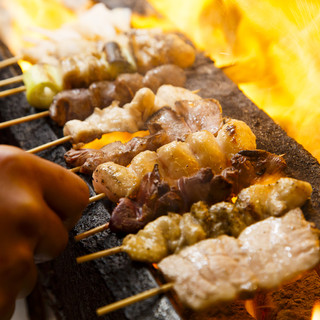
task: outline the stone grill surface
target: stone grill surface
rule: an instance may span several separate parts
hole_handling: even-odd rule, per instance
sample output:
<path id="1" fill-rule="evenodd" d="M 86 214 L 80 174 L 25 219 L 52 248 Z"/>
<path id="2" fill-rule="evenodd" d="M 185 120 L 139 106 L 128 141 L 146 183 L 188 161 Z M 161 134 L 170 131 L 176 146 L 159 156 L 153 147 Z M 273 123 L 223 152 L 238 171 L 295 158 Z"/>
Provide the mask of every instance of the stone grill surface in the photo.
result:
<path id="1" fill-rule="evenodd" d="M 39 279 L 37 287 L 28 299 L 33 319 L 47 320 L 46 307 L 48 306 L 54 310 L 57 319 L 78 320 L 98 319 L 94 311 L 102 306 L 154 287 L 158 284 L 160 277 L 152 267 L 132 261 L 123 253 L 78 265 L 75 260 L 78 256 L 121 245 L 121 239 L 107 230 L 78 243 L 73 240 L 74 235 L 109 221 L 111 204 L 105 200 L 89 205 L 80 221 L 71 233 L 68 247 L 60 257 L 53 261 L 39 266 Z M 270 118 L 253 104 L 213 63 L 199 52 L 195 65 L 187 71 L 187 88 L 191 90 L 200 89 L 198 94 L 205 98 L 214 98 L 220 101 L 225 116 L 245 121 L 256 135 L 258 148 L 277 154 L 283 154 L 288 166 L 286 175 L 310 182 L 313 188 L 312 200 L 303 209 L 306 218 L 320 228 L 320 199 L 319 195 L 320 175 L 320 164 L 300 145 L 292 139 Z M 157 319 L 161 320 L 190 319 L 252 319 L 240 302 L 235 302 L 230 307 L 204 314 L 196 314 L 181 307 L 172 293 L 152 298 L 99 318 L 100 319 Z M 0 143 L 15 145 L 26 150 L 62 137 L 62 131 L 48 117 L 13 126 L 0 132 Z M 27 104 L 24 93 L 0 99 L 0 122 L 38 112 Z M 64 166 L 63 154 L 72 146 L 67 143 L 39 153 L 38 155 Z M 0 71 L 0 80 L 19 74 L 19 68 L 11 66 Z M 5 59 L 11 55 L 2 43 L 0 49 L 0 58 Z M 133 2 L 134 6 L 138 6 L 139 10 L 148 8 L 141 1 Z M 119 4 L 119 1 L 103 1 L 112 7 Z M 89 176 L 82 176 L 87 182 L 94 196 Z M 133 1 L 125 1 L 124 5 L 130 6 Z M 304 319 L 311 319 L 307 311 L 307 315 Z M 319 281 L 316 276 L 314 281 Z"/>

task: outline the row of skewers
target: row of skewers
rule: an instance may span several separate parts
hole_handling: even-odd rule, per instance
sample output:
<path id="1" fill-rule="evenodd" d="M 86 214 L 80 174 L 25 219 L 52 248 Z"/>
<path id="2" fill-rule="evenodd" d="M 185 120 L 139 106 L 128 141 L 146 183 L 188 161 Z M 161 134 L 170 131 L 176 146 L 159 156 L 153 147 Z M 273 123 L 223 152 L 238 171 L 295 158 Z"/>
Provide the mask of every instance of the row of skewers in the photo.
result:
<path id="1" fill-rule="evenodd" d="M 84 84 L 90 88 L 77 88 L 70 91 L 62 91 L 55 96 L 49 110 L 50 117 L 60 125 L 64 125 L 64 138 L 56 143 L 71 141 L 74 147 L 64 155 L 66 162 L 81 172 L 93 175 L 93 186 L 98 195 L 92 201 L 105 197 L 116 203 L 109 222 L 77 237 L 77 241 L 108 227 L 113 231 L 128 234 L 124 239 L 122 246 L 109 251 L 78 258 L 79 263 L 118 252 L 127 252 L 132 259 L 152 263 L 156 262 L 162 272 L 170 282 L 150 294 L 154 294 L 174 288 L 180 299 L 189 307 L 199 310 L 240 297 L 250 297 L 259 289 L 271 289 L 305 271 L 313 268 L 319 261 L 319 248 L 317 232 L 310 223 L 305 221 L 299 208 L 310 198 L 312 190 L 310 184 L 290 178 L 282 178 L 285 163 L 282 157 L 256 148 L 255 136 L 244 122 L 232 119 L 223 119 L 220 103 L 213 99 L 203 99 L 195 93 L 183 88 L 185 77 L 182 67 L 192 66 L 195 51 L 185 50 L 188 57 L 193 56 L 191 60 L 186 59 L 177 36 L 170 36 L 167 43 L 158 31 L 151 36 L 148 31 L 134 31 L 135 36 L 140 35 L 140 40 L 135 39 L 135 48 L 142 44 L 138 52 L 152 64 L 147 67 L 137 63 L 139 54 L 134 54 L 134 64 L 130 64 L 129 75 L 123 63 L 123 54 L 117 45 L 112 44 L 121 57 L 120 69 L 102 81 Z M 145 136 L 135 138 L 126 143 L 114 142 L 99 150 L 78 149 L 85 143 L 101 137 L 104 133 L 118 131 L 135 132 L 139 130 L 149 130 Z M 175 60 L 155 61 L 154 56 L 161 58 L 170 56 L 168 47 L 180 48 L 172 50 L 179 58 Z M 119 304 L 97 310 L 99 316 L 117 308 Z M 267 262 L 277 264 L 276 278 L 274 269 L 265 267 Z M 277 242 L 277 262 L 272 248 Z M 187 65 L 174 65 L 179 61 L 189 61 Z M 76 76 L 76 87 L 84 81 Z M 259 235 L 265 235 L 264 241 L 257 241 Z M 75 107 L 80 102 L 83 109 L 78 111 Z M 39 96 L 37 88 L 33 96 L 36 100 Z M 88 82 L 88 71 L 83 78 Z M 230 270 L 224 275 L 227 264 Z M 173 47 L 176 40 L 180 45 Z M 38 148 L 29 152 L 38 152 Z M 273 233 L 274 228 L 280 232 Z"/>

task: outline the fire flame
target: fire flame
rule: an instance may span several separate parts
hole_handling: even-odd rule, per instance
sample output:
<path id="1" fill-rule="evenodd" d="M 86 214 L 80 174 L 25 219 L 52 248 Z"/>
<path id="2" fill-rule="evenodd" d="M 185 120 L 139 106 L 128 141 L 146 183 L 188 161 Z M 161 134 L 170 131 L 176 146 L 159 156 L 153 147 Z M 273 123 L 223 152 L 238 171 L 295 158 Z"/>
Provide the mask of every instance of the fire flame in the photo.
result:
<path id="1" fill-rule="evenodd" d="M 134 133 L 124 132 L 113 132 L 104 134 L 100 139 L 96 139 L 88 143 L 81 146 L 81 148 L 98 149 L 99 149 L 106 145 L 116 141 L 120 141 L 120 142 L 124 143 L 130 140 L 135 137 L 143 137 L 149 134 L 148 130 L 144 131 L 138 131 Z"/>
<path id="2" fill-rule="evenodd" d="M 40 0 L 11 0 L 9 1 L 0 1 L 0 5 L 5 9 L 9 23 L 5 29 L 1 33 L 2 38 L 10 50 L 14 55 L 18 55 L 21 48 L 29 47 L 31 45 L 26 36 L 31 37 L 35 37 L 35 39 L 41 39 L 37 33 L 32 32 L 32 28 L 42 28 L 52 30 L 59 28 L 65 23 L 76 19 L 76 13 L 65 7 L 60 0 L 48 0 L 44 1 Z"/>
<path id="3" fill-rule="evenodd" d="M 243 0 L 160 0 L 149 0 L 152 6 L 172 23 L 177 28 L 184 33 L 196 44 L 198 48 L 208 53 L 218 67 L 224 67 L 224 72 L 236 83 L 245 94 L 285 129 L 288 134 L 300 143 L 319 160 L 320 156 L 320 128 L 318 124 L 320 117 L 320 110 L 318 106 L 320 99 L 320 92 L 318 85 L 320 78 L 320 55 L 318 54 L 320 45 L 320 4 L 318 0 L 294 0 L 289 2 L 284 0 L 267 0 L 263 1 Z M 159 25 L 153 27 L 164 25 L 162 20 Z"/>
<path id="4" fill-rule="evenodd" d="M 312 315 L 311 320 L 320 320 L 320 302 L 316 302 L 314 306 L 312 311 Z"/>

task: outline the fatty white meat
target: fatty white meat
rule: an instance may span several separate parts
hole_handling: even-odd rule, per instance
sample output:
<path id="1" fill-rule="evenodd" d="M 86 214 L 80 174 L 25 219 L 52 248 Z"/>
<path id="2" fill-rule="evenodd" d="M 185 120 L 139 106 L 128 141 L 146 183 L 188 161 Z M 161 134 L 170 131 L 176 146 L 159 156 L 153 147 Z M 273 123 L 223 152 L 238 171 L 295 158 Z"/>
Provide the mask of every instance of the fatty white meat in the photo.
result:
<path id="1" fill-rule="evenodd" d="M 247 227 L 240 235 L 238 239 L 227 236 L 221 236 L 215 239 L 207 239 L 184 249 L 180 253 L 169 256 L 161 261 L 158 265 L 167 280 L 174 282 L 174 289 L 182 303 L 195 310 L 203 310 L 223 303 L 230 302 L 238 298 L 242 299 L 252 298 L 257 289 L 274 289 L 289 281 L 294 279 L 302 273 L 315 267 L 319 262 L 319 242 L 317 232 L 313 229 L 313 225 L 305 220 L 301 210 L 297 208 L 288 212 L 285 216 L 279 218 L 271 217 Z"/>

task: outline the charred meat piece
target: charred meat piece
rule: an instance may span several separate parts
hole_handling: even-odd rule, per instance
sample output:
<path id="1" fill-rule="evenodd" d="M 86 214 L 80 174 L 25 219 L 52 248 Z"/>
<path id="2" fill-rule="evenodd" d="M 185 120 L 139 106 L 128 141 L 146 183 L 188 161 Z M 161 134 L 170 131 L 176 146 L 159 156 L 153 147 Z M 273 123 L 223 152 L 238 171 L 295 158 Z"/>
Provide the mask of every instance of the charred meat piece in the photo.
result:
<path id="1" fill-rule="evenodd" d="M 177 195 L 172 194 L 168 195 L 170 193 L 170 189 L 169 185 L 162 181 L 160 177 L 157 165 L 155 165 L 154 170 L 146 174 L 143 178 L 134 201 L 128 198 L 121 198 L 119 203 L 113 211 L 110 219 L 109 226 L 112 231 L 130 233 L 135 233 L 149 222 L 159 216 L 167 213 L 167 210 L 172 211 L 180 210 L 181 200 Z M 167 195 L 164 202 L 162 196 Z"/>
<path id="2" fill-rule="evenodd" d="M 284 176 L 284 170 L 286 167 L 286 163 L 282 156 L 275 155 L 264 150 L 255 149 L 257 150 L 244 150 L 240 151 L 234 155 L 231 159 L 231 163 L 232 167 L 238 171 L 238 175 L 234 181 L 234 189 L 236 194 L 241 190 L 253 184 L 260 183 L 264 183 L 269 180 L 272 182 L 282 176 Z"/>
<path id="3" fill-rule="evenodd" d="M 254 224 L 243 230 L 238 239 L 227 236 L 221 236 L 216 239 L 207 239 L 200 242 L 162 260 L 158 265 L 161 271 L 169 281 L 174 282 L 174 289 L 180 301 L 187 306 L 195 310 L 204 310 L 225 303 L 231 302 L 237 298 L 244 299 L 252 298 L 258 289 L 266 290 L 278 288 L 282 284 L 311 269 L 319 263 L 319 243 L 317 234 L 310 223 L 305 220 L 300 209 L 294 209 L 281 218 L 271 217 L 263 221 Z"/>
<path id="4" fill-rule="evenodd" d="M 232 186 L 227 180 L 221 176 L 214 176 L 210 168 L 202 169 L 192 177 L 180 179 L 176 182 L 177 187 L 168 185 L 160 176 L 157 164 L 151 173 L 147 173 L 143 178 L 137 192 L 129 197 L 124 199 L 120 199 L 119 204 L 114 208 L 110 222 L 113 231 L 131 233 L 136 233 L 141 227 L 143 222 L 143 226 L 161 215 L 165 215 L 169 212 L 183 213 L 188 211 L 193 202 L 203 200 L 210 204 L 220 201 L 226 200 L 231 196 Z M 132 221 L 130 229 L 121 225 L 122 216 L 129 217 Z M 196 193 L 192 195 L 191 199 L 187 198 L 192 192 L 191 185 L 193 184 L 198 189 Z M 127 221 L 124 225 L 128 226 Z M 183 192 L 187 192 L 184 196 Z M 115 221 L 118 223 L 111 222 Z"/>
<path id="5" fill-rule="evenodd" d="M 113 101 L 112 105 L 101 110 L 97 108 L 94 110 L 93 114 L 83 121 L 77 120 L 71 120 L 66 123 L 63 130 L 64 135 L 71 135 L 74 144 L 90 142 L 96 138 L 100 138 L 102 134 L 115 131 L 123 131 L 134 132 L 145 129 L 147 119 L 158 110 L 165 106 L 168 106 L 174 109 L 174 105 L 175 101 L 179 100 L 182 95 L 186 95 L 191 99 L 200 99 L 199 96 L 186 89 L 169 85 L 162 85 L 159 89 L 156 95 L 148 88 L 143 88 L 137 91 L 132 101 L 120 107 L 118 101 Z M 158 93 L 165 93 L 162 97 L 158 96 Z"/>
<path id="6" fill-rule="evenodd" d="M 217 140 L 222 150 L 226 155 L 228 159 L 231 159 L 233 155 L 242 150 L 252 150 L 256 149 L 256 137 L 247 124 L 243 121 L 238 120 L 234 119 L 227 119 L 226 121 L 220 129 L 217 135 Z"/>
<path id="7" fill-rule="evenodd" d="M 92 173 L 98 165 L 108 161 L 112 161 L 123 166 L 127 166 L 136 155 L 141 152 L 147 150 L 156 150 L 161 146 L 175 140 L 184 140 L 187 135 L 190 131 L 183 118 L 178 116 L 172 109 L 165 107 L 162 108 L 148 119 L 146 124 L 150 133 L 151 134 L 142 138 L 134 138 L 130 141 L 123 143 L 119 141 L 109 144 L 100 149 L 78 149 L 80 150 L 72 149 L 66 152 L 65 157 L 65 161 L 72 166 L 82 166 L 80 171 L 84 173 Z"/>
<path id="8" fill-rule="evenodd" d="M 55 96 L 51 105 L 49 109 L 50 116 L 59 126 L 63 126 L 65 123 L 71 119 L 76 119 L 83 120 L 87 118 L 92 113 L 94 109 L 94 105 L 91 92 L 87 89 L 73 89 L 71 90 L 66 90 L 59 93 Z"/>
<path id="9" fill-rule="evenodd" d="M 273 183 L 265 185 L 256 184 L 242 190 L 238 195 L 235 205 L 241 212 L 245 212 L 244 219 L 248 220 L 248 224 L 251 220 L 258 221 L 270 216 L 279 216 L 292 209 L 303 205 L 307 199 L 311 197 L 312 189 L 311 185 L 307 182 L 286 177 L 282 177 Z"/>
<path id="10" fill-rule="evenodd" d="M 61 127 L 68 121 L 73 119 L 84 120 L 91 115 L 95 108 L 102 109 L 111 105 L 114 100 L 118 101 L 118 105 L 122 106 L 132 101 L 137 91 L 144 87 L 150 88 L 155 94 L 159 87 L 165 84 L 169 84 L 183 87 L 186 80 L 184 70 L 177 66 L 173 65 L 163 65 L 148 71 L 144 77 L 138 73 L 122 73 L 113 81 L 109 80 L 93 82 L 88 89 L 75 89 L 65 90 L 55 96 L 53 101 L 49 109 L 51 118 Z"/>
<path id="11" fill-rule="evenodd" d="M 129 43 L 137 64 L 138 72 L 145 73 L 149 70 L 157 66 L 165 64 L 174 64 L 182 68 L 190 67 L 194 63 L 196 54 L 195 48 L 189 44 L 176 34 L 170 33 L 165 33 L 157 29 L 138 29 L 130 31 L 129 35 Z"/>
<path id="12" fill-rule="evenodd" d="M 230 195 L 230 191 L 226 193 L 219 198 L 213 199 L 210 195 L 219 189 L 219 185 L 211 186 L 218 183 L 214 179 L 213 175 L 203 170 L 201 173 L 189 178 L 189 182 L 195 183 L 195 189 L 200 188 L 196 195 L 205 201 L 198 201 L 196 196 L 193 196 L 193 201 L 197 201 L 191 206 L 190 212 L 182 215 L 174 214 L 172 209 L 169 215 L 159 218 L 149 223 L 144 229 L 139 231 L 136 235 L 128 235 L 123 242 L 125 251 L 129 254 L 132 259 L 149 262 L 157 262 L 164 258 L 166 255 L 177 252 L 187 245 L 191 245 L 204 238 L 215 238 L 222 235 L 226 235 L 237 237 L 248 226 L 273 214 L 270 210 L 261 215 L 261 211 L 256 204 L 256 197 L 254 196 L 245 189 L 239 194 L 239 198 L 246 197 L 247 208 L 241 205 L 242 201 L 236 202 L 235 204 L 220 200 L 227 199 Z M 301 206 L 311 196 L 307 192 L 300 196 L 301 181 L 292 179 L 288 182 L 298 186 L 293 195 L 300 197 L 300 202 L 296 202 L 289 196 L 282 199 L 286 204 L 286 209 L 282 211 L 282 215 L 286 213 L 290 210 Z M 271 208 L 275 202 L 274 197 L 275 193 L 281 196 L 282 192 L 276 184 L 261 186 L 265 198 L 261 201 Z M 138 209 L 137 203 L 132 204 L 126 200 L 128 206 L 125 211 L 134 209 Z M 212 188 L 207 194 L 208 198 L 204 199 L 203 194 L 208 190 L 208 186 Z M 184 204 L 188 203 L 183 194 L 183 190 L 179 189 L 180 193 L 183 197 Z M 247 210 L 251 203 L 256 212 Z M 131 211 L 131 217 L 135 216 Z M 210 184 L 210 180 L 215 182 Z M 215 200 L 220 201 L 215 204 Z"/>
<path id="13" fill-rule="evenodd" d="M 185 205 L 185 212 L 189 210 L 192 204 L 199 201 L 205 201 L 209 204 L 211 204 L 226 200 L 232 195 L 233 187 L 232 182 L 228 181 L 227 179 L 220 175 L 214 175 L 214 174 L 211 168 L 201 168 L 196 174 L 190 177 L 183 177 L 178 180 L 177 184 L 183 198 Z"/>
<path id="14" fill-rule="evenodd" d="M 118 141 L 109 144 L 97 150 L 95 149 L 80 149 L 78 150 L 72 149 L 65 153 L 65 160 L 69 165 L 76 166 L 81 166 L 80 172 L 89 174 L 93 172 L 100 164 L 111 161 L 122 166 L 126 166 L 130 164 L 133 158 L 140 153 L 147 150 L 154 151 L 162 145 L 167 143 L 166 136 L 161 134 L 155 134 L 142 137 L 135 137 L 125 143 Z"/>
<path id="15" fill-rule="evenodd" d="M 186 80 L 186 75 L 183 69 L 173 64 L 165 64 L 154 68 L 148 71 L 143 78 L 142 82 L 144 87 L 150 88 L 153 92 L 157 92 L 158 88 L 164 84 L 170 84 L 177 87 L 184 87 Z"/>
<path id="16" fill-rule="evenodd" d="M 178 114 L 184 117 L 186 122 L 190 128 L 192 132 L 203 130 L 207 130 L 213 134 L 216 135 L 222 124 L 222 111 L 220 103 L 214 99 L 199 99 L 201 100 L 187 101 L 177 101 L 175 108 Z"/>

